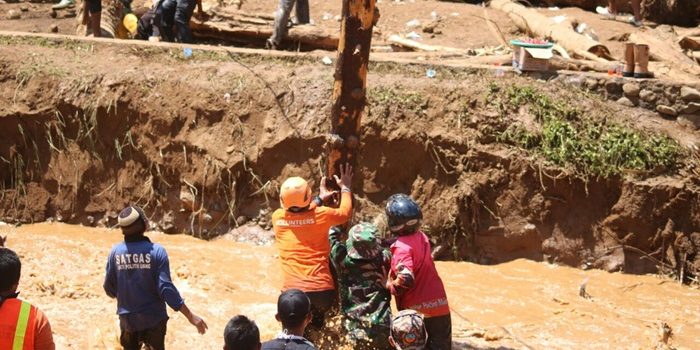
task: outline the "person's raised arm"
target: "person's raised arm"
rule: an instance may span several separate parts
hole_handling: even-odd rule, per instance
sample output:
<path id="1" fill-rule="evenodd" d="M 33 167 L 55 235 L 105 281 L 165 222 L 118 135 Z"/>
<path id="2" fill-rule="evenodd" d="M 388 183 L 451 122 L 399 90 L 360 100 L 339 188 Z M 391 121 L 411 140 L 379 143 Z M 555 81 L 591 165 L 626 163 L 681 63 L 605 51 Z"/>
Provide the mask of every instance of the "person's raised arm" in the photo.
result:
<path id="1" fill-rule="evenodd" d="M 352 195 L 350 187 L 352 182 L 353 174 L 353 167 L 347 162 L 344 167 L 340 165 L 340 177 L 334 174 L 334 178 L 341 191 L 341 199 L 339 204 L 339 208 L 333 208 L 328 210 L 329 220 L 332 225 L 341 225 L 346 223 L 350 219 L 352 212 Z"/>

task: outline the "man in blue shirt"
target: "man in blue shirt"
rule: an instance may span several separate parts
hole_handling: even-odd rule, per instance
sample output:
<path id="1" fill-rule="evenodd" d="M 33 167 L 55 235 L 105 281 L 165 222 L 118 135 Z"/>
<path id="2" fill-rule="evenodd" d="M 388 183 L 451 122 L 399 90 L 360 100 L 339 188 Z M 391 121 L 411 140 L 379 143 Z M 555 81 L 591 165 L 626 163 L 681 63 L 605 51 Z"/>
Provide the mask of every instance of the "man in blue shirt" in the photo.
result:
<path id="1" fill-rule="evenodd" d="M 103 287 L 107 295 L 117 299 L 121 331 L 120 342 L 125 350 L 140 349 L 142 343 L 148 347 L 158 350 L 164 349 L 164 342 L 168 317 L 165 304 L 182 313 L 192 325 L 196 326 L 200 334 L 204 334 L 208 328 L 204 320 L 190 311 L 171 280 L 168 255 L 162 246 L 152 242 L 144 235 L 147 225 L 146 217 L 140 208 L 131 206 L 126 208 L 119 214 L 118 223 L 124 235 L 124 241 L 114 246 L 110 253 L 106 268 L 106 274 Z"/>

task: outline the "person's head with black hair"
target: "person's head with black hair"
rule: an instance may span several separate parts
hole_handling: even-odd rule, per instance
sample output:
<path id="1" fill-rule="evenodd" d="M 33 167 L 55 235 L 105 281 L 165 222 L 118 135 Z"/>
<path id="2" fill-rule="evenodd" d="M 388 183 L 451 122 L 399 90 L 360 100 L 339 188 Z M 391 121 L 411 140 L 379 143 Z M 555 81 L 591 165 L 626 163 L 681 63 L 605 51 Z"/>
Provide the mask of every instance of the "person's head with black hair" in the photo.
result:
<path id="1" fill-rule="evenodd" d="M 0 297 L 10 296 L 16 293 L 17 290 L 21 272 L 21 263 L 17 254 L 9 248 L 0 247 Z"/>
<path id="2" fill-rule="evenodd" d="M 311 321 L 312 317 L 310 300 L 304 292 L 298 289 L 290 289 L 282 293 L 278 298 L 276 319 L 281 322 L 284 330 L 287 334 L 302 336 L 306 328 Z"/>
<path id="3" fill-rule="evenodd" d="M 251 320 L 243 315 L 238 315 L 230 319 L 225 328 L 224 333 L 224 342 L 225 340 L 224 350 L 260 350 L 261 346 L 259 329 L 253 320 Z"/>
<path id="4" fill-rule="evenodd" d="M 118 225 L 121 229 L 124 236 L 140 236 L 144 234 L 148 225 L 148 221 L 142 209 L 136 206 L 128 206 L 121 211 L 118 217 Z"/>

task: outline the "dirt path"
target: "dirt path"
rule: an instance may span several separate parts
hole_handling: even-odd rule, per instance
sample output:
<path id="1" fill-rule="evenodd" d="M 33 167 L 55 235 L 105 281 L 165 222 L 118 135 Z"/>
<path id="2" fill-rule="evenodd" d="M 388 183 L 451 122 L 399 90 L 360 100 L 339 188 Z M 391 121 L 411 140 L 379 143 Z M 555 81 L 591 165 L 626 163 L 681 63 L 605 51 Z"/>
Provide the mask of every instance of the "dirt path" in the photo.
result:
<path id="1" fill-rule="evenodd" d="M 696 349 L 700 347 L 700 291 L 653 276 L 638 276 L 579 270 L 523 260 L 493 266 L 483 266 L 467 263 L 438 263 L 438 268 L 446 284 L 453 315 L 453 327 L 457 349 L 523 348 L 542 349 L 603 348 L 647 349 L 656 347 L 659 334 L 659 322 L 665 322 L 674 330 L 670 345 L 680 349 Z M 38 224 L 18 227 L 0 226 L 0 235 L 9 234 L 8 245 L 19 253 L 23 262 L 23 276 L 20 284 L 21 296 L 42 308 L 51 320 L 58 349 L 113 349 L 116 343 L 117 323 L 115 302 L 104 295 L 101 286 L 106 255 L 112 245 L 122 239 L 118 231 L 57 224 Z M 278 326 L 274 317 L 279 281 L 275 248 L 226 241 L 206 242 L 187 236 L 150 233 L 151 239 L 164 245 L 170 254 L 173 279 L 190 307 L 204 316 L 210 327 L 209 333 L 200 337 L 181 315 L 171 313 L 167 343 L 171 349 L 212 349 L 220 347 L 224 323 L 232 316 L 241 312 L 256 319 L 265 340 L 274 335 Z M 586 281 L 592 299 L 578 297 L 580 284 Z"/>
<path id="2" fill-rule="evenodd" d="M 377 4 L 381 12 L 381 19 L 375 30 L 375 44 L 380 44 L 393 34 L 407 34 L 415 31 L 420 37 L 415 40 L 428 44 L 472 49 L 501 45 L 500 34 L 508 40 L 522 36 L 507 15 L 500 11 L 471 4 L 430 0 L 418 1 L 382 1 Z M 67 11 L 59 11 L 57 19 L 50 17 L 52 3 L 12 3 L 0 5 L 0 30 L 36 32 L 49 32 L 52 25 L 57 25 L 59 33 L 73 35 L 75 32 L 76 18 L 65 18 Z M 595 13 L 577 8 L 566 8 L 554 11 L 542 7 L 541 12 L 548 17 L 564 15 L 571 19 L 586 23 L 600 36 L 600 42 L 610 48 L 614 57 L 622 58 L 623 44 L 617 39 L 620 35 L 641 30 L 627 24 L 603 19 Z M 311 2 L 311 18 L 314 24 L 331 32 L 336 32 L 340 29 L 337 17 L 341 11 L 341 2 L 334 0 L 324 0 Z M 247 12 L 271 15 L 276 11 L 277 1 L 245 1 L 241 9 Z M 424 33 L 421 28 L 431 22 L 436 18 L 440 18 L 436 33 Z M 6 15 L 9 10 L 20 11 L 21 19 L 9 20 Z M 216 1 L 204 0 L 204 9 L 218 5 Z M 135 0 L 134 8 L 150 2 L 145 0 Z M 494 31 L 487 26 L 487 17 L 498 29 Z M 421 25 L 409 27 L 408 23 L 415 20 Z"/>

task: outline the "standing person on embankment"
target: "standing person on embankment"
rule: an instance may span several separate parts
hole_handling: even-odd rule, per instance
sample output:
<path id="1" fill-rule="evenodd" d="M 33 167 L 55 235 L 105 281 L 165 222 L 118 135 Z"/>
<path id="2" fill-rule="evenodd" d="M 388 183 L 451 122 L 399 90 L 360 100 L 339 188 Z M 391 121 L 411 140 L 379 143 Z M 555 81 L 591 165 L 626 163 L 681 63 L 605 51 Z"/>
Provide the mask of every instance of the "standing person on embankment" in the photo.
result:
<path id="1" fill-rule="evenodd" d="M 39 309 L 25 301 L 18 299 L 19 292 L 17 292 L 21 271 L 21 262 L 17 254 L 13 251 L 0 245 L 0 349 L 27 350 L 54 350 L 55 346 L 53 341 L 51 327 L 47 318 Z"/>
<path id="2" fill-rule="evenodd" d="M 118 218 L 118 223 L 124 236 L 124 241 L 114 246 L 111 251 L 107 262 L 105 279 L 103 287 L 107 295 L 117 299 L 121 333 L 120 342 L 125 350 L 140 350 L 142 343 L 151 349 L 160 350 L 165 348 L 164 343 L 168 318 L 165 305 L 169 305 L 173 310 L 181 312 L 197 329 L 200 334 L 204 334 L 208 327 L 204 320 L 190 311 L 171 280 L 168 254 L 162 246 L 152 242 L 144 235 L 147 225 L 146 216 L 140 208 L 131 206 L 122 210 Z"/>
<path id="3" fill-rule="evenodd" d="M 280 199 L 281 207 L 272 214 L 272 222 L 280 257 L 283 276 L 282 290 L 297 289 L 304 291 L 310 299 L 313 318 L 310 326 L 312 331 L 323 328 L 326 314 L 335 304 L 336 295 L 334 282 L 329 265 L 330 244 L 328 237 L 329 230 L 332 226 L 343 225 L 350 219 L 352 211 L 352 196 L 350 188 L 353 174 L 350 164 L 340 168 L 340 177 L 334 177 L 341 190 L 341 199 L 339 209 L 321 206 L 321 202 L 333 194 L 325 186 L 326 178 L 321 179 L 320 196 L 312 201 L 312 191 L 306 180 L 296 177 L 288 178 L 280 187 Z"/>
<path id="4" fill-rule="evenodd" d="M 308 24 L 310 21 L 309 4 L 309 0 L 280 0 L 279 6 L 275 14 L 274 27 L 272 35 L 266 42 L 266 47 L 269 49 L 277 50 L 287 35 L 288 31 L 288 24 L 292 8 L 296 6 L 296 18 L 297 24 Z"/>

